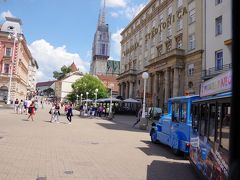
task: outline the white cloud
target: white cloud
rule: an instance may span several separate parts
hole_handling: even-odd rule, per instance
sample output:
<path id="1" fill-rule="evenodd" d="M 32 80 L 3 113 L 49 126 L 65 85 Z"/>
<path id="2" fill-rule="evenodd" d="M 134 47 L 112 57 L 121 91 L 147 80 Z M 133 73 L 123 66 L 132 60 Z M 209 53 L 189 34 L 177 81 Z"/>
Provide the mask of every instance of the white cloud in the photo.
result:
<path id="1" fill-rule="evenodd" d="M 120 29 L 116 31 L 118 32 L 113 33 L 111 36 L 111 38 L 114 43 L 113 42 L 113 46 L 112 48 L 115 54 L 120 58 L 121 46 L 120 41 L 121 43 L 122 38 L 120 34 L 123 30 L 123 28 Z"/>
<path id="2" fill-rule="evenodd" d="M 116 12 L 111 12 L 111 16 L 114 17 L 119 17 L 119 14 Z"/>
<path id="3" fill-rule="evenodd" d="M 127 8 L 122 9 L 117 11 L 111 12 L 111 16 L 114 17 L 124 16 L 125 17 L 130 20 L 132 20 L 146 5 L 147 4 L 132 5 L 128 4 Z"/>
<path id="4" fill-rule="evenodd" d="M 0 20 L 5 20 L 5 17 L 14 17 L 14 15 L 8 10 L 9 11 L 5 11 L 0 14 Z"/>
<path id="5" fill-rule="evenodd" d="M 40 39 L 33 42 L 29 47 L 33 57 L 37 60 L 39 67 L 37 74 L 37 80 L 39 81 L 43 81 L 53 79 L 53 71 L 59 71 L 62 66 L 65 65 L 69 66 L 74 61 L 80 71 L 84 72 L 84 73 L 88 71 L 89 67 L 89 63 L 88 62 L 84 62 L 77 53 L 73 53 L 67 52 L 66 48 L 65 46 L 59 47 L 55 47 L 53 46 L 45 40 L 44 39 Z"/>
<path id="6" fill-rule="evenodd" d="M 145 7 L 145 4 L 141 4 L 137 5 L 134 6 L 130 7 L 129 7 L 124 10 L 124 14 L 127 18 L 132 19 Z"/>
<path id="7" fill-rule="evenodd" d="M 106 0 L 106 6 L 109 7 L 124 7 L 122 8 L 126 7 L 127 3 L 126 0 Z"/>

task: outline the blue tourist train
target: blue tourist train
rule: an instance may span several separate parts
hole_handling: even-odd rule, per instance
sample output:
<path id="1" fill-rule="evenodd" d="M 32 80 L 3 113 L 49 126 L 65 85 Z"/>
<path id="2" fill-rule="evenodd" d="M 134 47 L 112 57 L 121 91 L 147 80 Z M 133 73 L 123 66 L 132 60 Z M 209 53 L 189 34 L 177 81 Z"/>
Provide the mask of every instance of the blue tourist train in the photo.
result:
<path id="1" fill-rule="evenodd" d="M 154 144 L 155 143 L 159 142 L 167 145 L 171 147 L 174 153 L 177 154 L 181 152 L 188 154 L 189 153 L 190 141 L 190 136 L 192 125 L 191 105 L 194 100 L 200 99 L 201 98 L 197 95 L 192 95 L 194 96 L 185 96 L 170 98 L 168 101 L 168 113 L 164 115 L 160 118 L 158 122 L 152 124 L 151 130 L 150 132 L 151 140 Z"/>

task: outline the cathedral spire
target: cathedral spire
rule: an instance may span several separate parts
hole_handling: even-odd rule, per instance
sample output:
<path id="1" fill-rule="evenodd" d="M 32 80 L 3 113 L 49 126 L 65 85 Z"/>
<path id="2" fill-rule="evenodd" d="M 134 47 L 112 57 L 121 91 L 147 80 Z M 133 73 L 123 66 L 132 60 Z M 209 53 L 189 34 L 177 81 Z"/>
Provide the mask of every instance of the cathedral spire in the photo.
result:
<path id="1" fill-rule="evenodd" d="M 106 12 L 105 8 L 106 10 L 105 6 L 106 4 L 105 0 L 103 0 L 103 3 L 101 4 L 103 4 L 101 8 L 99 13 L 98 26 L 105 25 L 105 16 Z"/>

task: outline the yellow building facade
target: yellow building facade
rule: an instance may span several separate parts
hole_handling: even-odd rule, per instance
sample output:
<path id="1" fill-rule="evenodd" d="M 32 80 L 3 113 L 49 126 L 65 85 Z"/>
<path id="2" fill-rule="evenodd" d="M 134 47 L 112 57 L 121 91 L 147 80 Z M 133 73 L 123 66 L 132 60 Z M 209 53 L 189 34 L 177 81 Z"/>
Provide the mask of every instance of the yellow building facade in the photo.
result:
<path id="1" fill-rule="evenodd" d="M 132 98 L 143 99 L 143 85 L 142 72 L 149 72 L 149 77 L 147 81 L 146 100 L 148 106 L 159 106 L 165 109 L 168 98 L 178 96 L 189 94 L 198 94 L 201 80 L 201 66 L 203 55 L 203 19 L 202 15 L 203 11 L 203 2 L 195 0 L 151 0 L 135 18 L 130 23 L 121 33 L 122 38 L 121 45 L 121 63 L 120 74 L 118 78 L 120 95 L 126 98 Z"/>

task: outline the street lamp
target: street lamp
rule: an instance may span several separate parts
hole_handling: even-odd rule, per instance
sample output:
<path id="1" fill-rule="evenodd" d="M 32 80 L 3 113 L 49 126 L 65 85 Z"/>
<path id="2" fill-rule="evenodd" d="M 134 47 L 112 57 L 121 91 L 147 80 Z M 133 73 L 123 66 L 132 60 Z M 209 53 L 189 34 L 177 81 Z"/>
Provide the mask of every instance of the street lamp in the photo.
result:
<path id="1" fill-rule="evenodd" d="M 97 107 L 97 97 L 98 89 L 95 89 L 95 97 L 96 95 L 95 102 L 95 107 Z"/>
<path id="2" fill-rule="evenodd" d="M 88 101 L 87 103 L 88 99 L 88 96 L 89 92 L 86 92 L 86 109 L 88 109 Z"/>
<path id="3" fill-rule="evenodd" d="M 111 90 L 110 102 L 109 115 L 111 119 L 112 117 L 112 90 L 114 86 L 114 84 L 110 84 L 109 86 Z"/>
<path id="4" fill-rule="evenodd" d="M 142 77 L 144 80 L 144 91 L 143 95 L 144 93 L 143 102 L 143 107 L 142 114 L 142 118 L 145 118 L 145 108 L 146 104 L 145 100 L 146 88 L 146 81 L 149 77 L 149 74 L 146 72 L 145 71 L 142 75 Z"/>
<path id="5" fill-rule="evenodd" d="M 82 98 L 83 94 L 81 92 L 80 96 L 81 100 L 80 98 L 81 102 L 81 106 L 82 104 Z"/>
<path id="6" fill-rule="evenodd" d="M 12 63 L 14 62 L 15 53 L 16 49 L 16 47 L 15 47 L 17 42 L 20 41 L 24 40 L 23 39 L 22 35 L 17 33 L 15 30 L 13 33 L 9 33 L 8 37 L 9 41 L 11 39 L 15 40 L 14 41 L 12 55 L 11 61 L 10 76 L 9 82 L 8 93 L 7 100 L 7 104 L 8 104 L 12 103 L 10 101 L 10 97 L 12 82 L 13 71 L 13 67 Z"/>
<path id="7" fill-rule="evenodd" d="M 79 104 L 79 100 L 78 102 L 79 98 L 79 95 L 77 93 L 77 105 Z"/>
<path id="8" fill-rule="evenodd" d="M 142 75 L 142 77 L 144 81 L 144 89 L 143 96 L 144 94 L 143 100 L 142 111 L 142 115 L 141 120 L 139 126 L 139 128 L 143 129 L 147 129 L 147 125 L 148 123 L 145 116 L 146 100 L 145 101 L 146 97 L 145 99 L 146 91 L 146 82 L 149 77 L 149 74 L 146 72 L 145 71 Z"/>

